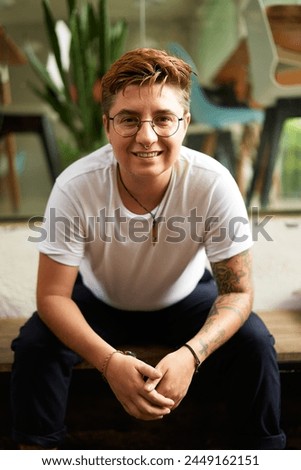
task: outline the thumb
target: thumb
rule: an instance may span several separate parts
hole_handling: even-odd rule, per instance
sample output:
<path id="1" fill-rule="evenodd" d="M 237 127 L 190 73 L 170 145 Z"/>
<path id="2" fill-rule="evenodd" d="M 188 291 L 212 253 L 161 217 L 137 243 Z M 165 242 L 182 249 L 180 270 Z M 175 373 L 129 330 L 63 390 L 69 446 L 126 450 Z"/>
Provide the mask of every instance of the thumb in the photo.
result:
<path id="1" fill-rule="evenodd" d="M 152 368 L 152 370 L 150 374 L 146 374 L 144 375 L 148 378 L 147 379 L 145 383 L 144 388 L 147 392 L 151 392 L 152 391 L 156 388 L 158 384 L 161 380 L 163 375 L 158 369 L 154 368 Z"/>
<path id="2" fill-rule="evenodd" d="M 161 375 L 160 377 L 151 379 L 152 378 L 148 378 L 146 382 L 145 381 L 144 389 L 148 392 L 150 392 L 154 390 L 157 386 L 161 379 Z"/>
<path id="3" fill-rule="evenodd" d="M 152 366 L 141 361 L 139 361 L 139 364 L 138 369 L 140 374 L 147 378 L 147 381 L 152 380 L 156 380 L 160 381 L 162 374 L 159 370 Z"/>

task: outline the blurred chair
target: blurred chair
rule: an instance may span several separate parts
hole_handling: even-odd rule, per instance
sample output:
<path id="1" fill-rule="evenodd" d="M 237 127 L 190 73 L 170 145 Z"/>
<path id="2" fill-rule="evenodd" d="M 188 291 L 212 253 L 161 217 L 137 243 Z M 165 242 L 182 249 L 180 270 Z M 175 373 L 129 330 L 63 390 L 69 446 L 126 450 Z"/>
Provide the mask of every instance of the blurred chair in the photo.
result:
<path id="1" fill-rule="evenodd" d="M 190 65 L 195 73 L 192 76 L 191 102 L 190 109 L 192 119 L 192 123 L 187 135 L 195 133 L 207 131 L 208 136 L 201 150 L 214 156 L 218 144 L 224 144 L 226 153 L 232 152 L 229 156 L 229 169 L 237 179 L 239 184 L 240 177 L 237 173 L 237 169 L 240 165 L 239 159 L 235 154 L 233 143 L 229 143 L 229 137 L 231 139 L 231 131 L 234 125 L 238 125 L 244 127 L 254 122 L 260 124 L 264 121 L 264 113 L 260 110 L 251 109 L 247 107 L 229 107 L 217 105 L 209 100 L 201 87 L 197 74 L 197 69 L 192 59 L 182 46 L 174 42 L 167 45 L 167 49 L 174 55 L 181 58 Z"/>
<path id="2" fill-rule="evenodd" d="M 45 113 L 38 111 L 31 111 L 19 110 L 11 106 L 0 106 L 0 139 L 19 133 L 32 133 L 36 135 L 40 138 L 44 150 L 49 172 L 51 177 L 51 181 L 54 182 L 61 170 L 60 156 L 53 128 L 49 118 Z M 16 150 L 14 142 L 6 139 L 6 150 L 8 155 L 16 155 Z M 15 204 L 15 208 L 17 209 L 19 205 Z M 15 175 L 15 167 L 13 173 Z"/>
<path id="3" fill-rule="evenodd" d="M 12 100 L 9 73 L 9 66 L 23 65 L 26 64 L 27 60 L 20 48 L 15 43 L 7 34 L 4 27 L 0 25 L 0 104 L 4 106 L 10 105 Z M 4 138 L 4 147 L 7 158 L 8 168 L 8 179 L 9 187 L 14 208 L 18 209 L 20 202 L 20 188 L 16 166 L 16 145 L 14 136 L 12 133 L 8 133 Z M 0 116 L 0 127 L 1 125 L 1 114 Z"/>
<path id="4" fill-rule="evenodd" d="M 248 52 L 249 50 L 249 64 L 251 91 L 251 98 L 266 110 L 265 119 L 260 138 L 254 169 L 253 176 L 247 196 L 247 206 L 251 203 L 254 193 L 258 188 L 260 195 L 260 202 L 263 207 L 269 203 L 269 195 L 272 182 L 282 128 L 286 119 L 301 116 L 301 84 L 296 84 L 297 71 L 301 78 L 301 54 L 286 49 L 275 44 L 265 6 L 262 0 L 249 0 L 243 12 L 246 23 Z M 290 85 L 290 76 L 292 80 Z"/>

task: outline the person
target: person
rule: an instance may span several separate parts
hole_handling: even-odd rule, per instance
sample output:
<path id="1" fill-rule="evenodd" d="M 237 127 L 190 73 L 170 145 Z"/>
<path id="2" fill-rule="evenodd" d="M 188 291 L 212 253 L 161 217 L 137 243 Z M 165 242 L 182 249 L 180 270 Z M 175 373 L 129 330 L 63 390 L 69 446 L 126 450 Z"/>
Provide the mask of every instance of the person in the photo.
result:
<path id="1" fill-rule="evenodd" d="M 235 181 L 227 169 L 211 157 L 186 147 L 183 143 L 189 122 L 191 67 L 182 60 L 158 49 L 140 48 L 126 53 L 113 64 L 101 81 L 101 99 L 103 118 L 108 144 L 75 162 L 59 175 L 49 198 L 39 236 L 39 262 L 37 288 L 37 310 L 22 328 L 12 345 L 14 356 L 11 384 L 13 439 L 23 448 L 58 448 L 65 437 L 65 414 L 72 367 L 83 359 L 95 367 L 105 378 L 120 404 L 131 416 L 144 421 L 162 419 L 179 406 L 193 381 L 197 381 L 203 389 L 211 383 L 219 384 L 231 414 L 231 433 L 234 447 L 244 449 L 283 449 L 286 437 L 280 426 L 280 383 L 273 338 L 258 316 L 252 312 L 253 291 L 252 278 L 252 236 L 246 208 Z M 144 345 L 155 343 L 169 346 L 171 350 L 155 367 L 132 355 L 118 350 L 118 344 L 134 344 L 138 341 Z"/>

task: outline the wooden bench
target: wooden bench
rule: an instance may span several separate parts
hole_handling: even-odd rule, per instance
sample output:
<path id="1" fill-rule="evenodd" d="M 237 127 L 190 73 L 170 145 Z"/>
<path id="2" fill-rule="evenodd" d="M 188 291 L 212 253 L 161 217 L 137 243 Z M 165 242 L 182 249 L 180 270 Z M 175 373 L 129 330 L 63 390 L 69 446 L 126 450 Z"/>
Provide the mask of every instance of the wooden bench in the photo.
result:
<path id="1" fill-rule="evenodd" d="M 283 310 L 272 310 L 274 311 L 259 312 L 259 314 L 275 338 L 277 356 L 280 369 L 301 369 L 301 311 Z M 0 319 L 0 372 L 10 372 L 13 360 L 13 354 L 10 348 L 11 340 L 17 336 L 19 329 L 25 322 L 24 318 L 16 319 Z M 170 351 L 166 348 L 158 347 L 154 345 L 146 348 L 142 346 L 130 346 L 136 352 L 138 357 L 152 364 L 156 364 L 163 355 Z M 90 368 L 90 365 L 84 362 L 77 368 Z"/>
<path id="2" fill-rule="evenodd" d="M 227 416 L 223 401 L 214 397 L 208 397 L 202 406 L 199 401 L 199 389 L 192 384 L 185 399 L 179 407 L 164 420 L 146 421 L 135 420 L 125 412 L 113 395 L 111 390 L 96 371 L 85 362 L 75 369 L 70 393 L 70 399 L 66 421 L 69 431 L 63 449 L 93 449 L 97 448 L 114 449 L 226 449 L 225 439 L 228 429 Z M 299 392 L 300 386 L 295 385 L 299 380 L 301 368 L 301 312 L 279 310 L 260 314 L 276 339 L 276 347 L 281 374 L 283 395 L 283 420 L 288 428 L 288 422 L 300 422 Z M 10 349 L 11 342 L 26 319 L 0 319 L 0 389 L 4 405 L 0 409 L 0 440 L 4 435 L 9 449 L 15 445 L 6 437 L 10 434 L 11 420 L 9 404 L 9 386 L 13 355 Z M 134 350 L 140 358 L 154 365 L 167 353 L 169 349 L 154 346 L 150 347 L 132 346 L 128 349 Z M 288 445 L 292 436 L 288 434 Z M 293 439 L 292 444 L 294 449 L 295 444 Z M 294 426 L 294 436 L 296 431 Z"/>
<path id="3" fill-rule="evenodd" d="M 274 337 L 276 342 L 275 349 L 276 347 L 277 356 L 280 369 L 285 369 L 289 368 L 301 370 L 301 310 L 275 310 L 271 311 L 257 312 L 265 323 Z"/>

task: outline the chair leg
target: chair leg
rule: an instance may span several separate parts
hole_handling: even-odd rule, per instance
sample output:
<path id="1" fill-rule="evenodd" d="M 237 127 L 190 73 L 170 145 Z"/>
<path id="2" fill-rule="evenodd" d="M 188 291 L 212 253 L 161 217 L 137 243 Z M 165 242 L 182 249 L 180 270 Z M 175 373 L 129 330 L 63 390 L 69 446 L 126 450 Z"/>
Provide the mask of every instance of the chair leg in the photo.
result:
<path id="1" fill-rule="evenodd" d="M 301 115 L 301 98 L 287 98 L 285 99 L 279 99 L 275 108 L 273 119 L 273 124 L 271 132 L 270 144 L 271 146 L 265 174 L 261 197 L 261 202 L 262 206 L 266 206 L 269 202 L 269 195 L 271 186 L 273 182 L 274 171 L 277 160 L 279 147 L 279 143 L 281 136 L 281 132 L 286 119 L 300 117 Z"/>
<path id="2" fill-rule="evenodd" d="M 252 157 L 253 153 L 257 150 L 258 146 L 258 136 L 259 126 L 250 124 L 244 125 L 241 139 L 240 143 L 237 161 L 235 167 L 235 179 L 243 197 L 246 198 L 247 186 L 247 181 L 248 177 L 246 173 L 247 173 L 247 166 L 251 166 Z"/>
<path id="3" fill-rule="evenodd" d="M 226 158 L 225 166 L 227 167 L 233 176 L 235 176 L 236 154 L 234 147 L 232 136 L 232 133 L 229 131 L 219 131 L 218 136 L 218 141 L 217 148 L 216 157 L 221 163 L 221 159 L 219 157 L 218 153 L 220 149 L 225 154 Z"/>
<path id="4" fill-rule="evenodd" d="M 267 206 L 269 202 L 269 195 L 273 179 L 273 175 L 278 153 L 279 142 L 284 121 L 287 119 L 301 116 L 301 98 L 286 98 L 284 99 L 280 99 L 274 107 L 267 109 L 263 128 L 260 139 L 260 142 L 254 167 L 254 172 L 252 181 L 247 196 L 247 206 L 249 206 L 253 195 L 259 184 L 260 184 L 260 202 L 263 207 Z"/>
<path id="5" fill-rule="evenodd" d="M 265 172 L 263 176 L 263 181 L 260 200 L 262 208 L 268 206 L 270 193 L 273 178 L 274 170 L 278 154 L 279 143 L 281 132 L 283 125 L 285 119 L 278 113 L 276 108 L 274 115 L 273 129 L 271 129 L 270 138 L 270 147 Z"/>
<path id="6" fill-rule="evenodd" d="M 265 172 L 266 158 L 268 154 L 268 148 L 270 144 L 270 136 L 273 129 L 273 123 L 274 119 L 275 107 L 266 109 L 265 119 L 262 130 L 260 136 L 260 140 L 255 159 L 253 170 L 253 176 L 249 188 L 247 192 L 246 203 L 247 207 L 249 207 L 252 201 L 254 194 L 262 183 L 262 179 Z"/>
<path id="7" fill-rule="evenodd" d="M 208 133 L 204 139 L 204 140 L 201 146 L 201 152 L 202 152 L 210 156 L 214 157 L 216 149 L 218 136 L 217 130 L 212 132 Z"/>
<path id="8" fill-rule="evenodd" d="M 48 166 L 53 182 L 60 172 L 60 159 L 55 137 L 53 129 L 49 119 L 46 115 L 38 114 L 3 114 L 2 122 L 2 126 L 0 129 L 0 136 L 4 136 L 11 132 L 24 133 L 29 133 L 27 132 L 38 134 L 42 141 L 46 156 Z"/>

